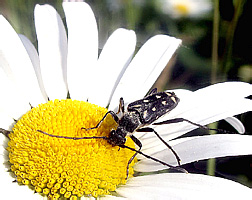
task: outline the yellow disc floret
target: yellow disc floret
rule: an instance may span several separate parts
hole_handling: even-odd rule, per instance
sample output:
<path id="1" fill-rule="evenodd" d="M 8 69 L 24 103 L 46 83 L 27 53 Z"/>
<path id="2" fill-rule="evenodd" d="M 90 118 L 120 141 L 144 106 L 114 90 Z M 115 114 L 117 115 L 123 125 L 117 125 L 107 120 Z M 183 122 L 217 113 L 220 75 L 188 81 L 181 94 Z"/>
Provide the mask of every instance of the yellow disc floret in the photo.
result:
<path id="1" fill-rule="evenodd" d="M 189 14 L 191 7 L 190 9 L 190 5 L 187 5 L 187 4 L 183 2 L 180 2 L 176 4 L 175 3 L 174 8 L 177 12 L 178 13 L 182 16 L 187 16 Z"/>
<path id="2" fill-rule="evenodd" d="M 37 192 L 54 199 L 62 197 L 76 199 L 84 195 L 96 197 L 109 194 L 116 189 L 119 184 L 124 184 L 126 180 L 126 170 L 129 159 L 133 156 L 134 152 L 117 146 L 113 147 L 105 139 L 85 139 L 77 140 L 52 137 L 39 132 L 38 130 L 54 135 L 60 136 L 77 137 L 108 136 L 111 129 L 115 129 L 117 125 L 109 114 L 97 129 L 87 130 L 81 128 L 86 128 L 95 127 L 107 111 L 107 109 L 82 101 L 68 99 L 66 100 L 60 100 L 50 101 L 37 107 L 33 108 L 20 119 L 14 127 L 12 132 L 9 136 L 10 140 L 8 144 L 9 158 L 11 165 L 11 169 L 17 177 L 18 183 L 28 185 Z M 136 160 L 134 160 L 130 166 L 129 171 L 129 177 L 133 176 L 133 170 L 132 166 Z M 127 140 L 126 145 L 134 148 L 134 144 L 131 140 Z"/>

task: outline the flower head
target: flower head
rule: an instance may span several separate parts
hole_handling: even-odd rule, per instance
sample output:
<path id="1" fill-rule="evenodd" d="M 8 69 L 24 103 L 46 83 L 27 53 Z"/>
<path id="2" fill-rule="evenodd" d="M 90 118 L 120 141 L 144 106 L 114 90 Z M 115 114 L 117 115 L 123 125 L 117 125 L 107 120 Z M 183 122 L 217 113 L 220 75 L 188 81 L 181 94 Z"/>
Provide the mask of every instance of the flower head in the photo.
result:
<path id="1" fill-rule="evenodd" d="M 106 118 L 106 121 L 97 129 L 90 131 L 83 130 L 79 127 L 94 127 L 106 112 L 106 109 L 86 102 L 68 99 L 60 101 L 56 100 L 42 104 L 28 112 L 16 123 L 12 131 L 9 135 L 10 140 L 8 144 L 9 158 L 12 172 L 16 175 L 18 183 L 32 186 L 36 192 L 40 193 L 49 197 L 56 198 L 63 196 L 67 198 L 72 197 L 80 197 L 84 195 L 91 195 L 95 197 L 108 194 L 116 189 L 119 184 L 124 184 L 126 180 L 126 167 L 130 158 L 133 156 L 134 152 L 124 149 L 118 151 L 118 147 L 113 147 L 106 141 L 101 139 L 97 141 L 95 139 L 71 140 L 47 136 L 42 134 L 37 130 L 43 130 L 49 133 L 59 136 L 77 137 L 82 136 L 105 136 L 109 134 L 108 131 L 115 127 L 115 123 L 111 117 Z M 133 141 L 129 140 L 125 144 L 134 148 Z M 132 177 L 133 171 L 132 167 L 133 161 L 130 166 L 129 177 Z"/>
<path id="2" fill-rule="evenodd" d="M 39 199 L 42 195 L 47 198 L 58 198 L 63 197 L 74 199 L 81 197 L 121 198 L 136 199 L 140 197 L 147 199 L 160 198 L 168 196 L 174 199 L 185 198 L 201 199 L 205 192 L 210 191 L 209 198 L 219 197 L 220 192 L 231 198 L 251 195 L 251 189 L 228 180 L 201 175 L 178 173 L 174 174 L 170 173 L 140 176 L 134 175 L 134 171 L 145 172 L 157 171 L 167 167 L 141 156 L 134 159 L 132 151 L 109 144 L 105 139 L 118 125 L 110 115 L 106 117 L 98 128 L 88 129 L 96 126 L 107 112 L 106 106 L 111 110 L 118 110 L 118 102 L 121 96 L 127 103 L 143 98 L 182 41 L 178 39 L 163 35 L 158 35 L 148 40 L 132 60 L 136 41 L 135 32 L 119 28 L 111 35 L 98 57 L 98 33 L 94 15 L 90 7 L 85 3 L 64 3 L 63 7 L 65 12 L 68 30 L 68 38 L 62 22 L 54 8 L 48 5 L 36 6 L 35 11 L 35 22 L 38 41 L 38 53 L 29 40 L 23 36 L 18 36 L 3 16 L 0 17 L 0 91 L 5 94 L 0 103 L 0 127 L 10 131 L 8 145 L 5 138 L 1 134 L 1 150 L 4 155 L 9 151 L 8 158 L 2 157 L 2 163 L 9 161 L 10 165 L 1 165 L 0 169 L 1 177 L 0 185 L 10 198 L 23 196 L 27 199 Z M 252 110 L 251 100 L 244 98 L 252 94 L 252 85 L 239 82 L 228 82 L 218 84 L 193 92 L 185 90 L 173 90 L 180 99 L 178 106 L 160 120 L 165 120 L 181 117 L 203 125 L 241 113 Z M 180 157 L 183 164 L 197 160 L 230 155 L 244 155 L 251 154 L 251 137 L 240 135 L 221 135 L 184 138 L 175 139 L 196 127 L 183 121 L 179 126 L 175 124 L 152 126 L 174 149 Z M 176 160 L 155 135 L 150 133 L 136 133 L 135 135 L 143 144 L 143 152 L 168 163 L 176 166 Z M 14 174 L 15 180 L 20 184 L 30 186 L 21 187 L 16 183 L 11 183 L 14 179 L 9 176 L 9 168 Z M 127 138 L 126 145 L 135 148 L 133 141 Z M 76 139 L 90 136 L 90 139 Z M 68 91 L 71 99 L 67 99 Z M 126 181 L 127 175 L 129 169 L 129 177 Z M 35 195 L 31 190 L 37 191 Z"/>
<path id="3" fill-rule="evenodd" d="M 205 15 L 211 11 L 212 7 L 212 2 L 208 0 L 200 0 L 202 1 L 196 0 L 159 0 L 159 5 L 162 10 L 164 13 L 169 15 L 174 18 L 187 18 L 185 17 L 192 18 L 199 18 Z"/>

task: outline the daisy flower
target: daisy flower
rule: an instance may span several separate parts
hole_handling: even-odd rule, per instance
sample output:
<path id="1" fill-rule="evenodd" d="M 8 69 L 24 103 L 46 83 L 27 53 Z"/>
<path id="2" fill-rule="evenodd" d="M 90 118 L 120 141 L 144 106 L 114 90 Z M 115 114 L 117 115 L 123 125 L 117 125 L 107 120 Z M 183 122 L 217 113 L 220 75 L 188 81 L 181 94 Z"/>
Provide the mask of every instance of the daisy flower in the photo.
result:
<path id="1" fill-rule="evenodd" d="M 203 16 L 210 12 L 212 8 L 212 2 L 209 0 L 158 0 L 158 5 L 163 12 L 164 13 L 169 15 L 174 18 L 181 18 L 185 17 L 194 18 L 198 18 Z"/>
<path id="2" fill-rule="evenodd" d="M 141 156 L 136 157 L 129 166 L 129 176 L 127 180 L 126 169 L 129 160 L 135 152 L 111 145 L 104 139 L 89 139 L 77 140 L 51 137 L 37 130 L 59 136 L 78 137 L 107 136 L 117 125 L 109 114 L 99 128 L 87 131 L 81 128 L 94 127 L 102 118 L 108 110 L 117 110 L 120 97 L 124 98 L 126 104 L 142 98 L 148 91 L 181 42 L 179 39 L 163 35 L 154 36 L 148 40 L 133 58 L 136 41 L 135 32 L 119 28 L 110 36 L 98 58 L 98 32 L 94 15 L 87 3 L 63 3 L 68 30 L 67 35 L 62 21 L 55 9 L 48 5 L 37 5 L 35 9 L 35 23 L 38 42 L 38 52 L 26 37 L 15 33 L 11 26 L 3 16 L 0 17 L 0 90 L 2 94 L 0 105 L 0 128 L 8 137 L 1 134 L 1 151 L 0 180 L 1 194 L 11 199 L 19 198 L 34 199 L 49 199 L 68 198 L 72 200 L 80 198 L 135 199 L 206 199 L 221 198 L 236 199 L 251 196 L 251 189 L 238 183 L 224 179 L 197 174 L 175 173 L 168 173 L 138 176 L 133 172 L 149 172 L 161 170 L 167 167 Z M 252 85 L 240 82 L 226 82 L 207 87 L 193 92 L 185 90 L 173 90 L 181 100 L 177 107 L 168 114 L 163 116 L 162 121 L 181 117 L 203 125 L 223 119 L 227 120 L 243 133 L 243 126 L 232 116 L 252 110 L 252 102 L 245 98 L 252 94 Z M 180 157 L 183 164 L 203 159 L 236 155 L 247 155 L 252 153 L 251 145 L 252 141 L 251 136 L 231 134 L 221 134 L 175 139 L 198 127 L 183 122 L 182 123 L 152 126 L 174 149 Z M 136 137 L 140 139 L 143 145 L 143 152 L 175 166 L 177 160 L 152 133 L 136 133 Z M 135 149 L 134 142 L 127 138 L 126 145 Z"/>

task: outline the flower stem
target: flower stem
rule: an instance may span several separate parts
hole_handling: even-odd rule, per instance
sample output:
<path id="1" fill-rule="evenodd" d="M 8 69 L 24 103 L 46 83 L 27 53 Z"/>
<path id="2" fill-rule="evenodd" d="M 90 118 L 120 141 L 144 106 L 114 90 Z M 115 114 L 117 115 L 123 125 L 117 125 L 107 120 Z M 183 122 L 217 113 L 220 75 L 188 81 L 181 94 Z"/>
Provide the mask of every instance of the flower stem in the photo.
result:
<path id="1" fill-rule="evenodd" d="M 216 164 L 216 160 L 213 158 L 212 158 L 208 160 L 207 165 L 207 175 L 214 176 L 215 174 Z"/>
<path id="2" fill-rule="evenodd" d="M 217 82 L 217 78 L 216 80 L 218 68 L 218 47 L 219 29 L 219 23 L 220 19 L 219 14 L 219 0 L 215 0 L 214 3 L 214 10 L 213 23 L 213 27 L 212 44 L 213 42 L 212 49 L 212 62 L 211 79 L 211 83 L 213 84 Z"/>
<path id="3" fill-rule="evenodd" d="M 216 165 L 216 159 L 214 158 L 212 158 L 208 160 L 207 165 L 207 175 L 213 176 L 215 175 Z M 215 129 L 216 131 L 217 127 L 217 123 L 214 123 L 207 126 L 211 129 Z M 212 134 L 212 135 L 216 133 L 214 132 L 209 133 Z M 211 151 L 211 149 L 208 150 Z"/>
<path id="4" fill-rule="evenodd" d="M 234 5 L 235 9 L 234 15 L 232 20 L 227 31 L 226 38 L 226 50 L 223 67 L 223 71 L 226 73 L 229 71 L 232 66 L 232 60 L 233 46 L 233 42 L 234 36 L 239 18 L 242 13 L 244 4 L 247 1 L 245 0 L 237 0 L 239 1 L 235 1 Z"/>
<path id="5" fill-rule="evenodd" d="M 219 24 L 220 20 L 219 11 L 219 0 L 215 0 L 214 3 L 214 11 L 213 20 L 213 24 L 212 45 L 212 62 L 211 79 L 211 83 L 213 84 L 217 82 L 218 63 L 218 47 L 219 29 Z M 209 159 L 207 163 L 207 174 L 213 176 L 215 175 L 215 159 L 213 158 L 211 159 Z M 214 125 L 210 125 L 207 127 L 212 128 L 216 128 L 216 127 L 215 123 Z"/>

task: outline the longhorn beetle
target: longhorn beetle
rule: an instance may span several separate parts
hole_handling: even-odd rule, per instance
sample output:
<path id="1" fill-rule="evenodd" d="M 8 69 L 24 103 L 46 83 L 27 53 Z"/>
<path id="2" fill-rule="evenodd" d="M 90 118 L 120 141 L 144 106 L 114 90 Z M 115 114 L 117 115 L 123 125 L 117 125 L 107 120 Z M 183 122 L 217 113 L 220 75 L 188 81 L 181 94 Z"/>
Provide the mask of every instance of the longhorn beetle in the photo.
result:
<path id="1" fill-rule="evenodd" d="M 118 125 L 116 129 L 111 131 L 108 136 L 79 137 L 58 136 L 50 134 L 40 130 L 36 130 L 49 136 L 53 137 L 78 140 L 81 139 L 102 139 L 107 140 L 110 145 L 114 146 L 118 146 L 121 148 L 126 148 L 130 150 L 135 152 L 128 162 L 126 173 L 126 180 L 129 172 L 129 166 L 137 154 L 140 154 L 146 157 L 176 170 L 187 173 L 185 169 L 175 166 L 173 166 L 141 152 L 142 145 L 140 141 L 133 135 L 136 132 L 153 132 L 172 152 L 176 158 L 179 166 L 180 164 L 180 159 L 176 152 L 172 148 L 166 141 L 165 142 L 154 129 L 146 126 L 151 124 L 158 125 L 176 123 L 185 121 L 201 128 L 209 130 L 209 128 L 192 122 L 183 118 L 179 118 L 168 120 L 162 122 L 152 123 L 162 116 L 172 110 L 178 105 L 179 99 L 174 92 L 157 92 L 157 88 L 153 88 L 147 96 L 142 99 L 135 101 L 131 103 L 127 106 L 127 111 L 125 111 L 123 98 L 120 98 L 119 108 L 117 114 L 113 111 L 108 111 L 99 122 L 95 127 L 88 128 L 82 127 L 86 131 L 98 128 L 105 119 L 109 113 Z M 139 150 L 129 147 L 125 145 L 126 139 L 128 135 L 139 148 Z M 122 116 L 120 117 L 117 115 L 122 111 Z"/>

